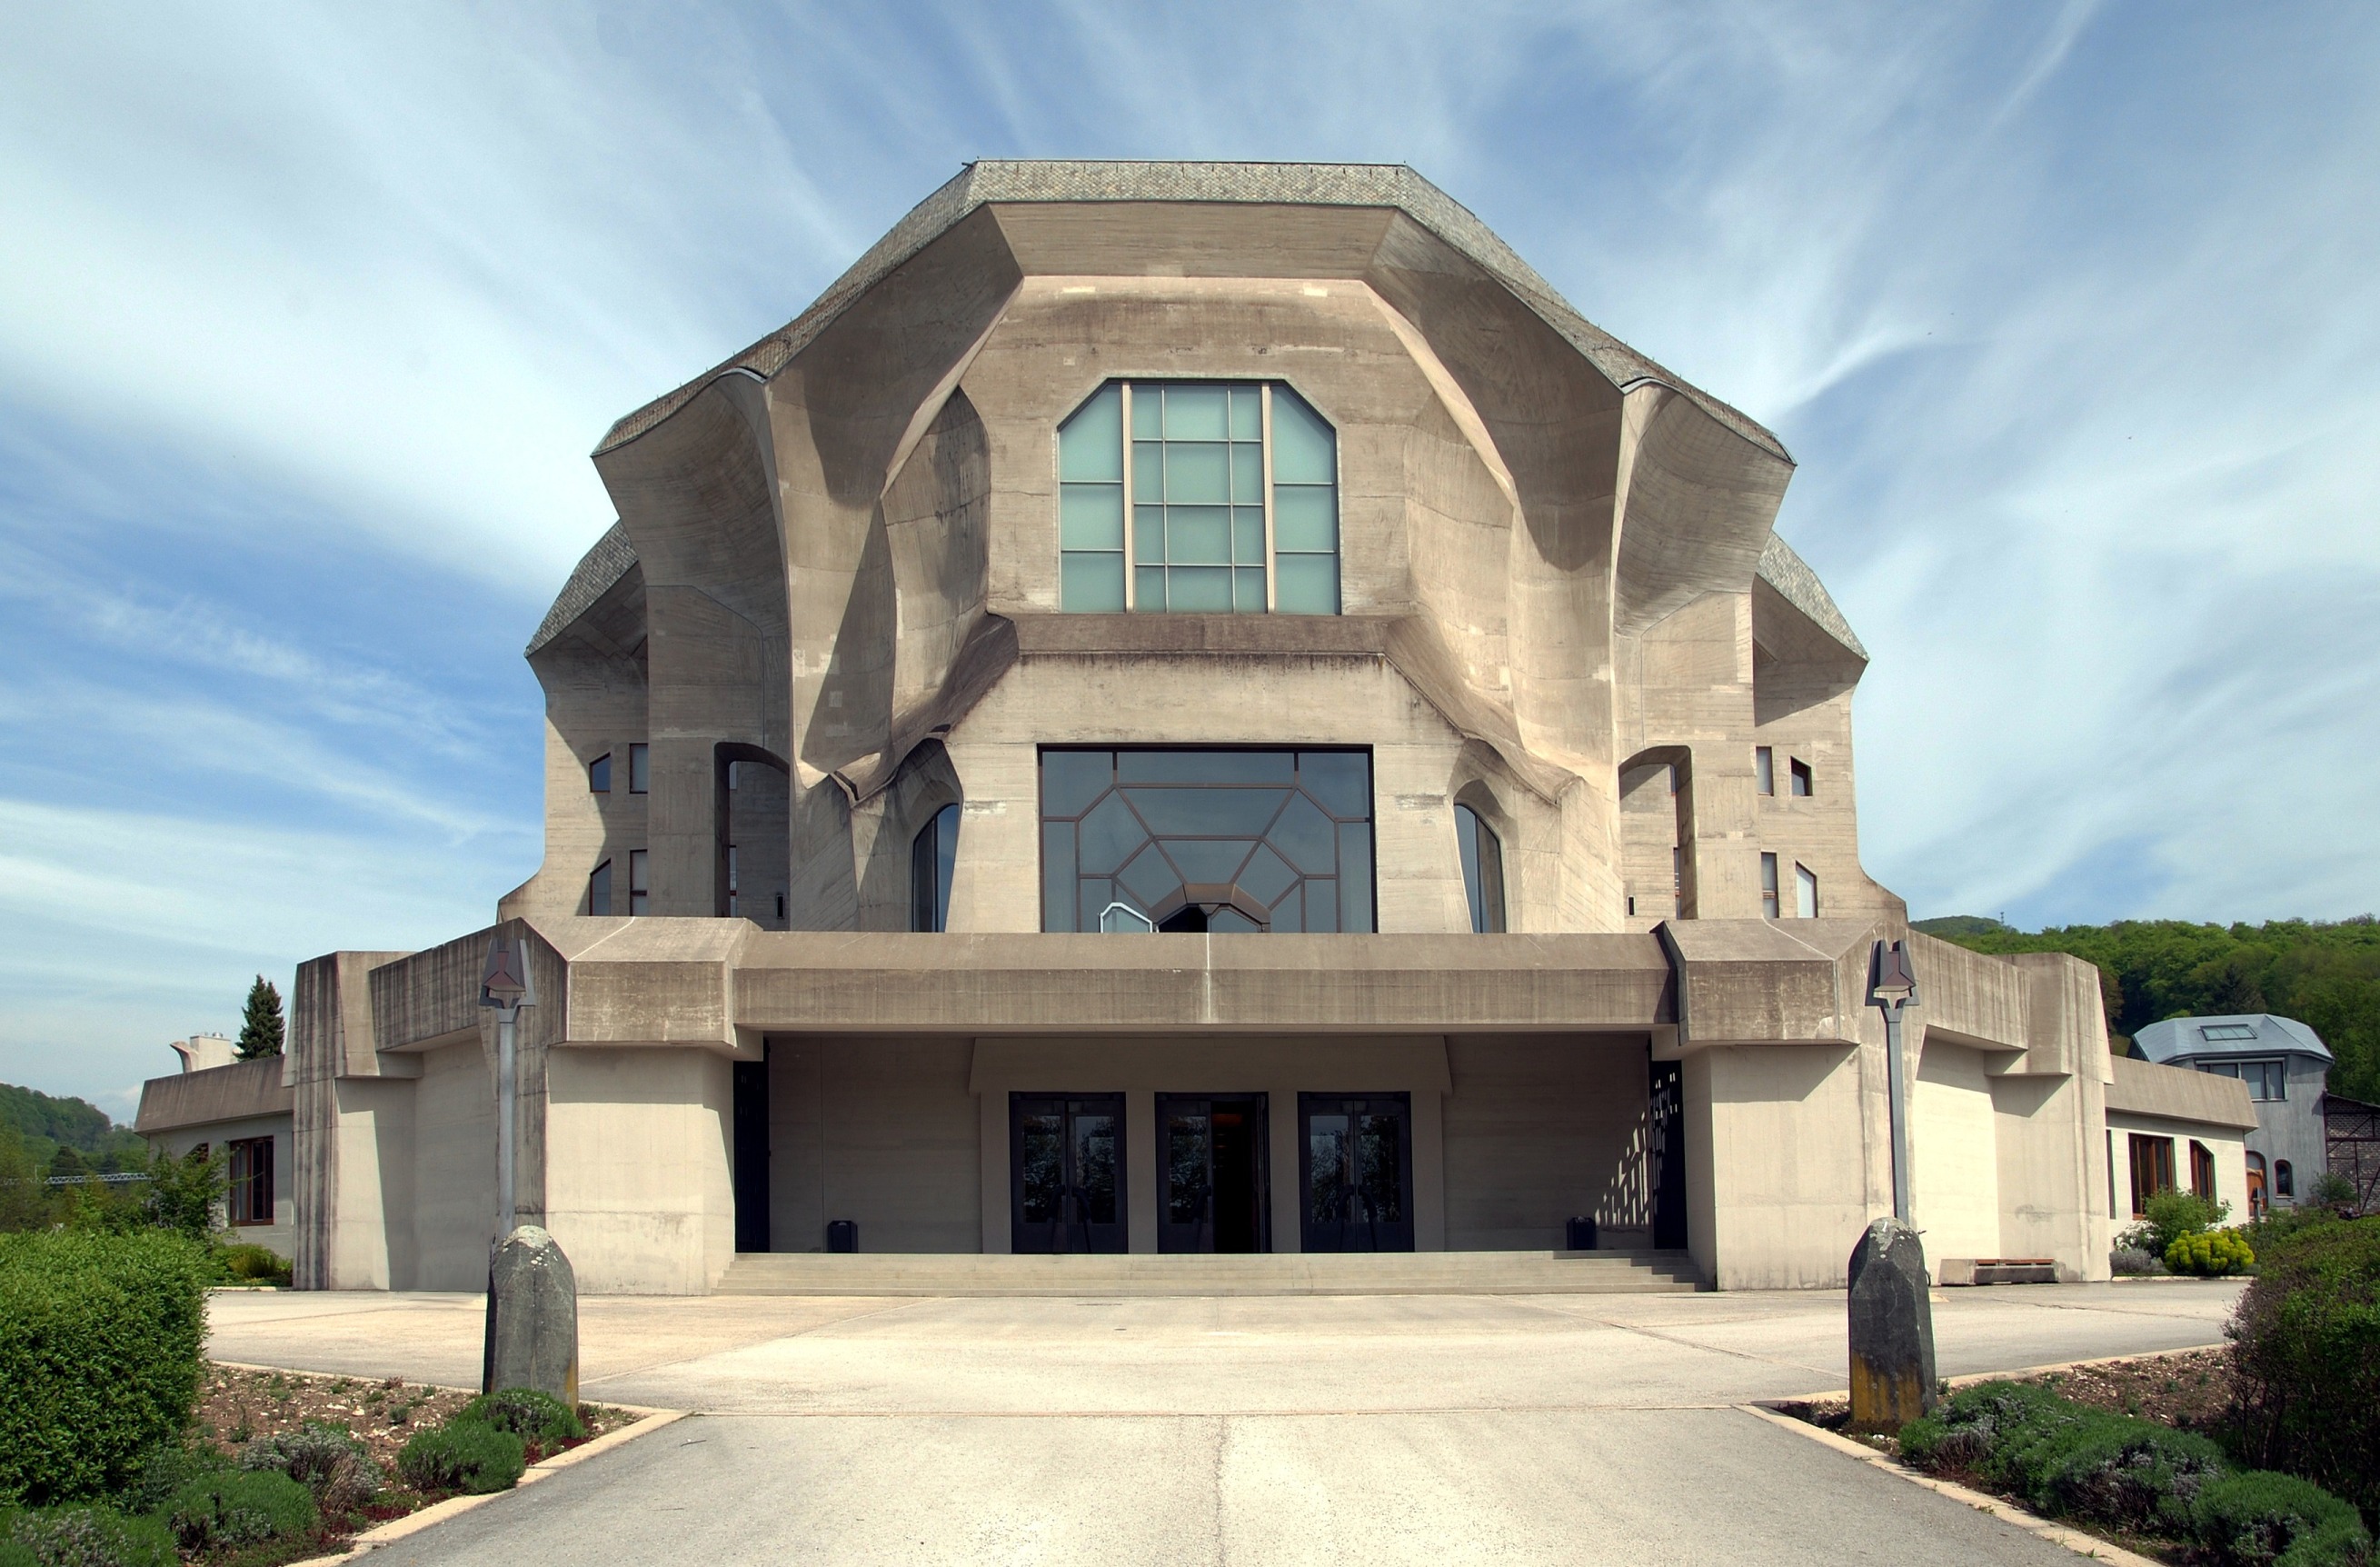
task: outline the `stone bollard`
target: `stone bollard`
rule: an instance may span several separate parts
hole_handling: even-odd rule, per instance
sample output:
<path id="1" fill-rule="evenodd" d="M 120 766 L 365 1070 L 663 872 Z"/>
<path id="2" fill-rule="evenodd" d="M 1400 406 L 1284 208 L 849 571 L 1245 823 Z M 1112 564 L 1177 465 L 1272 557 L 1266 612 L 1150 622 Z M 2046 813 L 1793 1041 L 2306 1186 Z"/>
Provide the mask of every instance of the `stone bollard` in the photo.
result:
<path id="1" fill-rule="evenodd" d="M 574 1410 L 578 1403 L 579 1361 L 576 1313 L 576 1282 L 571 1265 L 553 1237 L 540 1227 L 525 1224 L 509 1233 L 492 1256 L 483 1361 L 483 1393 L 520 1386 L 546 1392 Z"/>
<path id="2" fill-rule="evenodd" d="M 1852 1428 L 1888 1434 L 1932 1410 L 1936 1402 L 1936 1361 L 1930 1313 L 1929 1278 L 1918 1233 L 1888 1216 L 1873 1221 L 1856 1246 L 1850 1260 L 1848 1302 Z"/>

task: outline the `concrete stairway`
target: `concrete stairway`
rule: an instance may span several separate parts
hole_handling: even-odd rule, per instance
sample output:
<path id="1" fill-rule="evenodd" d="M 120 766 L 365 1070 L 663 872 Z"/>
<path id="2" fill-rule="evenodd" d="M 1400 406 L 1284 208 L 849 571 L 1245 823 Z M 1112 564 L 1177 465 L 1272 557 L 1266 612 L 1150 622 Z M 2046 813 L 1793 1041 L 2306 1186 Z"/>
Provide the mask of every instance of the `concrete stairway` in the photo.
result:
<path id="1" fill-rule="evenodd" d="M 1683 1252 L 1450 1252 L 1398 1254 L 1032 1256 L 954 1254 L 738 1254 L 713 1292 L 722 1294 L 853 1296 L 1206 1296 L 1330 1294 L 1524 1294 L 1692 1292 L 1703 1287 L 1694 1265 Z"/>

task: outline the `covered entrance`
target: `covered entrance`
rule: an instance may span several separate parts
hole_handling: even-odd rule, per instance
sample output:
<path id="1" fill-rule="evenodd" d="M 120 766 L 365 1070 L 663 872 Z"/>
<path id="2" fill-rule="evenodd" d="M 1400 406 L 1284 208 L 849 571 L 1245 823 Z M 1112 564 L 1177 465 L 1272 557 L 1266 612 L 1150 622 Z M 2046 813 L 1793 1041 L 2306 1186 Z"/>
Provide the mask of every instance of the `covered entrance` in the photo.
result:
<path id="1" fill-rule="evenodd" d="M 1409 1252 L 1415 1248 L 1411 1094 L 1299 1094 L 1302 1250 L 1308 1252 Z"/>
<path id="2" fill-rule="evenodd" d="M 1158 1093 L 1154 1101 L 1158 1140 L 1158 1249 L 1167 1253 L 1256 1253 L 1270 1251 L 1266 1101 L 1264 1095 L 1210 1096 Z"/>
<path id="3" fill-rule="evenodd" d="M 1127 1249 L 1123 1095 L 1116 1094 L 1064 1096 L 1014 1093 L 1010 1096 L 1012 1248 L 1013 1253 L 1123 1253 Z"/>

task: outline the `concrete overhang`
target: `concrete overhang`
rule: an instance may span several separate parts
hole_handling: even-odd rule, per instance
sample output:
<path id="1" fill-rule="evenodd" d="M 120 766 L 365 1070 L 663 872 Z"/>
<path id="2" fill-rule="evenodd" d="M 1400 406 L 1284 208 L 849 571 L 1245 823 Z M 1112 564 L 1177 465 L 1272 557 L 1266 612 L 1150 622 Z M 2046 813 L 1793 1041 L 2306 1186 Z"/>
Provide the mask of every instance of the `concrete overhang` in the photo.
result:
<path id="1" fill-rule="evenodd" d="M 144 1085 L 132 1130 L 146 1136 L 184 1128 L 293 1112 L 294 1090 L 283 1083 L 283 1059 L 275 1055 L 148 1080 Z"/>
<path id="2" fill-rule="evenodd" d="M 1657 931 L 1677 968 L 1678 1051 L 1720 1044 L 1857 1043 L 1862 1026 L 1869 948 L 1882 928 L 1871 920 L 1689 920 L 1665 922 Z"/>
<path id="3" fill-rule="evenodd" d="M 2238 1078 L 2118 1056 L 2111 1061 L 2112 1076 L 2105 1095 L 2107 1111 L 2243 1131 L 2255 1130 L 2260 1121 L 2245 1083 Z"/>

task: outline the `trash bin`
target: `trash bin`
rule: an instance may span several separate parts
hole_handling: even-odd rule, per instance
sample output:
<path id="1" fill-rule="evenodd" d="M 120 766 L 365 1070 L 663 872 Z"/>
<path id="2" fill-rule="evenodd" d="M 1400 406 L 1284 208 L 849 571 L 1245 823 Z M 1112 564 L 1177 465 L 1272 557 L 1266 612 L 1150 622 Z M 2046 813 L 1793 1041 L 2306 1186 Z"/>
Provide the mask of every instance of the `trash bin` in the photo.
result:
<path id="1" fill-rule="evenodd" d="M 1572 1251 L 1591 1251 L 1597 1248 L 1597 1221 L 1591 1216 L 1572 1216 L 1566 1221 L 1566 1249 Z"/>
<path id="2" fill-rule="evenodd" d="M 845 1219 L 830 1221 L 827 1227 L 827 1248 L 830 1253 L 855 1254 L 858 1249 L 856 1221 Z"/>

